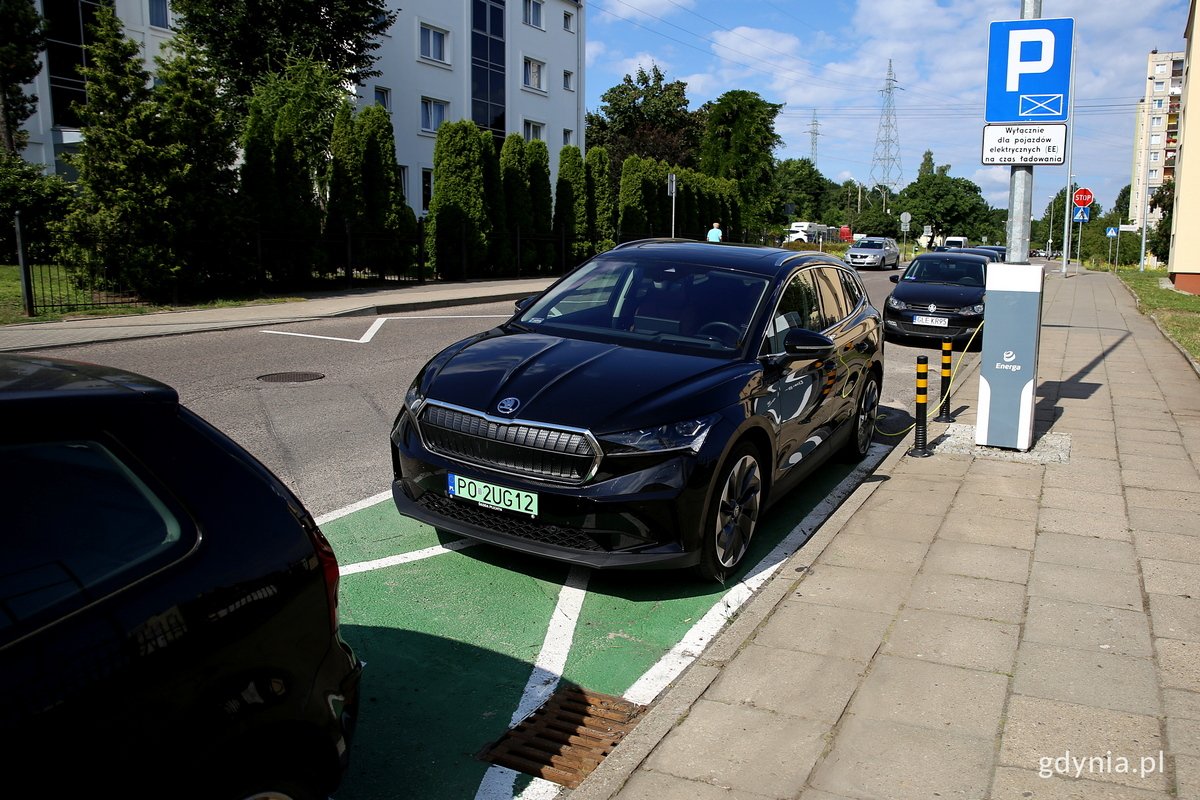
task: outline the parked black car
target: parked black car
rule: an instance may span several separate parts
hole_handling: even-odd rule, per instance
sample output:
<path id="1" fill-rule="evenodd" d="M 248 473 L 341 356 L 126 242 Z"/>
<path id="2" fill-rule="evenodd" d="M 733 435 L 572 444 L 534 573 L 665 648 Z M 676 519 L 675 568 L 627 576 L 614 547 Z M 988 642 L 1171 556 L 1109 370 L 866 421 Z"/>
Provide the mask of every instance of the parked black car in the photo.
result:
<path id="1" fill-rule="evenodd" d="M 740 565 L 762 511 L 839 449 L 852 458 L 864 458 L 872 440 L 882 377 L 883 342 L 880 318 L 854 269 L 827 255 L 769 248 L 644 240 L 599 255 L 528 302 L 506 323 L 452 345 L 434 357 L 414 379 L 393 429 L 394 497 L 400 512 L 441 529 L 533 554 L 594 567 L 695 567 L 706 577 L 724 580 Z"/>
<path id="2" fill-rule="evenodd" d="M 953 249 L 953 251 L 919 254 L 901 274 L 890 277 L 897 285 L 884 303 L 884 318 L 887 334 L 891 337 L 943 338 L 950 337 L 957 342 L 967 341 L 983 323 L 986 270 L 989 260 L 984 256 Z"/>
<path id="3" fill-rule="evenodd" d="M 332 549 L 301 502 L 263 464 L 179 402 L 175 390 L 142 376 L 110 368 L 54 359 L 0 354 L 0 481 L 6 500 L 0 535 L 0 746 L 6 767 L 2 785 L 47 797 L 84 796 L 226 798 L 326 798 L 340 780 L 357 711 L 361 664 L 339 634 L 337 602 L 339 568 Z"/>

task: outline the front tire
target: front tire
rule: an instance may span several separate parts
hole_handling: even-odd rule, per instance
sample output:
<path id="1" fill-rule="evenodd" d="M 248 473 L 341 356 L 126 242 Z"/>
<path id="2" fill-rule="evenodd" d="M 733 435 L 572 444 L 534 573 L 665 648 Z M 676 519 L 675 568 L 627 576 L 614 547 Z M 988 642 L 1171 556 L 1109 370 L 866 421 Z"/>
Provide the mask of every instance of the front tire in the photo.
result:
<path id="1" fill-rule="evenodd" d="M 742 443 L 734 449 L 722 467 L 715 485 L 715 494 L 710 500 L 702 531 L 701 560 L 698 568 L 702 577 L 724 583 L 738 568 L 747 552 L 763 505 L 764 488 L 760 458 L 756 449 L 748 443 Z"/>
<path id="2" fill-rule="evenodd" d="M 869 451 L 873 440 L 880 399 L 880 389 L 879 380 L 873 371 L 867 371 L 856 402 L 850 437 L 843 451 L 844 460 L 854 463 L 862 461 Z"/>

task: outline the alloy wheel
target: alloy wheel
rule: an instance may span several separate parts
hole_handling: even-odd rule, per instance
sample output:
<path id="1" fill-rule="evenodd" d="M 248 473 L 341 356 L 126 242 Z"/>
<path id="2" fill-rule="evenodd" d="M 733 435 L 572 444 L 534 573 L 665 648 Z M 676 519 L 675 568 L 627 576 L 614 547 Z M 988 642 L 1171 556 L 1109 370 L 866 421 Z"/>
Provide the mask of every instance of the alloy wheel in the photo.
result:
<path id="1" fill-rule="evenodd" d="M 762 485 L 758 461 L 751 455 L 745 454 L 732 466 L 723 488 L 716 519 L 716 555 L 722 567 L 734 568 L 744 556 L 755 528 L 762 496 Z"/>

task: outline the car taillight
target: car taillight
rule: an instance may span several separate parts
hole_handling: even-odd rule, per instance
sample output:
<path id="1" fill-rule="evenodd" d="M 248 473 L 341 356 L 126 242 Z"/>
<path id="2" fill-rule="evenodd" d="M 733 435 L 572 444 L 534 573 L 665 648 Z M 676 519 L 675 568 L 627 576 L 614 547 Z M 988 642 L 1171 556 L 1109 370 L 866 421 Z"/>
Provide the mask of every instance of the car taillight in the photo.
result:
<path id="1" fill-rule="evenodd" d="M 305 526 L 313 542 L 325 584 L 330 613 L 331 631 L 336 632 L 339 626 L 338 609 L 338 593 L 340 576 L 339 567 L 334 551 L 316 523 L 310 518 Z"/>

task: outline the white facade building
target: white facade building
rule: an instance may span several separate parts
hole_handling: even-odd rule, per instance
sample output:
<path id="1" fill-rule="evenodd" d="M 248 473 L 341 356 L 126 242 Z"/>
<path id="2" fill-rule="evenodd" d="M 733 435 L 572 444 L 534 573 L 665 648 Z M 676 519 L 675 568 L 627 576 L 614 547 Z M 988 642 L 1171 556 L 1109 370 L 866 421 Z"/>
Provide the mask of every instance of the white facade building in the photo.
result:
<path id="1" fill-rule="evenodd" d="M 444 121 L 468 119 L 495 133 L 497 150 L 508 132 L 547 142 L 554 181 L 560 148 L 568 144 L 583 148 L 585 35 L 583 5 L 575 0 L 406 0 L 379 51 L 376 67 L 382 74 L 359 89 L 359 104 L 378 103 L 390 110 L 408 203 L 418 214 L 427 209 L 432 190 L 433 153 L 437 127 Z"/>
<path id="2" fill-rule="evenodd" d="M 388 4 L 399 9 L 396 21 L 375 52 L 378 75 L 356 89 L 358 104 L 378 103 L 390 110 L 407 202 L 418 214 L 427 209 L 433 186 L 433 153 L 437 127 L 445 121 L 469 119 L 496 134 L 497 150 L 508 132 L 547 142 L 554 185 L 560 148 L 568 143 L 583 148 L 585 39 L 584 7 L 578 0 L 405 0 Z M 70 101 L 83 101 L 83 86 L 75 67 L 82 62 L 85 24 L 97 7 L 95 0 L 36 0 L 40 12 L 50 20 L 50 45 L 34 88 L 39 100 L 37 113 L 25 123 L 30 135 L 25 158 L 64 173 L 61 155 L 79 141 L 78 119 L 70 110 Z M 171 37 L 169 0 L 116 0 L 115 8 L 128 36 L 141 44 L 148 69 L 153 70 L 154 57 Z"/>
<path id="3" fill-rule="evenodd" d="M 1134 147 L 1129 212 L 1130 222 L 1141 227 L 1147 201 L 1167 181 L 1174 180 L 1179 138 L 1179 116 L 1184 77 L 1184 53 L 1152 51 L 1148 56 L 1145 96 L 1139 103 L 1135 125 Z M 1161 210 L 1151 209 L 1147 217 L 1153 226 L 1161 217 Z"/>

